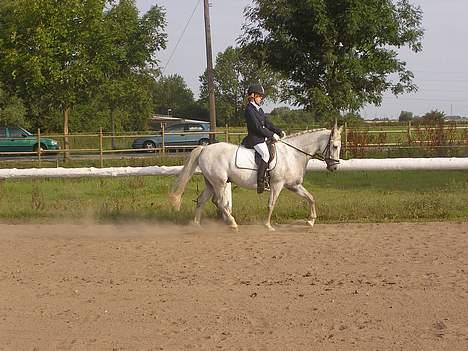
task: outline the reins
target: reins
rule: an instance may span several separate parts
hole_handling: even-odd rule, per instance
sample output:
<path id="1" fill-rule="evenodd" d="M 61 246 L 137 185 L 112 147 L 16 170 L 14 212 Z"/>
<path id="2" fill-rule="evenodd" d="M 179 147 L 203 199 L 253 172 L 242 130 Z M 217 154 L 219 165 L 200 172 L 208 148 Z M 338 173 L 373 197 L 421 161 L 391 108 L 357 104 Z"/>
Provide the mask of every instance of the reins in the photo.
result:
<path id="1" fill-rule="evenodd" d="M 288 146 L 301 153 L 313 158 L 317 159 L 321 161 L 325 161 L 325 157 L 321 154 L 317 153 L 313 154 L 308 153 L 301 149 L 293 145 L 288 143 L 285 141 L 280 139 L 279 141 Z M 329 149 L 329 146 L 328 147 Z"/>

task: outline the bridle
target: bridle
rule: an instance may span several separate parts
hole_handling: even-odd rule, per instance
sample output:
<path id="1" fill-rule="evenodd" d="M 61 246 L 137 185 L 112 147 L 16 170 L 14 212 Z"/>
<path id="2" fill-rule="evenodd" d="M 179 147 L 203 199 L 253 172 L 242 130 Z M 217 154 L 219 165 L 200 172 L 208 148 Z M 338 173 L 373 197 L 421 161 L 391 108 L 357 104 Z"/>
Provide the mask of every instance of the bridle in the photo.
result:
<path id="1" fill-rule="evenodd" d="M 307 153 L 307 152 L 285 141 L 280 139 L 279 141 L 297 151 L 310 157 L 327 163 L 327 167 L 339 164 L 340 162 L 339 160 L 332 158 L 331 157 L 331 149 L 330 151 L 332 138 L 333 133 L 330 133 L 330 135 L 326 146 L 322 152 L 317 152 L 314 154 Z"/>

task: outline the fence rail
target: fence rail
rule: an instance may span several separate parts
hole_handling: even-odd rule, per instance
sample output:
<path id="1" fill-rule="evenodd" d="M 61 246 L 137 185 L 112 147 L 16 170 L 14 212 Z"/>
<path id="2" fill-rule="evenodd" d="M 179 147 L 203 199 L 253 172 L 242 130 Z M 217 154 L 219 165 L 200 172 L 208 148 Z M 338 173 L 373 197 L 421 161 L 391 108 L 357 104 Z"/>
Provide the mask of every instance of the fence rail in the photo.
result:
<path id="1" fill-rule="evenodd" d="M 342 159 L 373 157 L 379 158 L 386 157 L 468 157 L 468 124 L 418 125 L 408 125 L 382 127 L 381 125 L 370 127 L 348 127 L 345 123 L 342 138 Z M 134 139 L 156 136 L 162 137 L 162 143 L 150 151 L 163 155 L 173 150 L 194 148 L 198 145 L 166 145 L 167 136 L 182 134 L 180 133 L 166 133 L 163 127 L 161 131 L 126 133 L 113 135 L 100 129 L 99 133 L 81 133 L 65 135 L 61 134 L 42 134 L 39 129 L 34 136 L 37 140 L 37 144 L 41 146 L 41 140 L 53 138 L 58 139 L 61 145 L 65 145 L 67 139 L 69 148 L 56 150 L 44 150 L 38 147 L 37 151 L 13 152 L 0 152 L 0 160 L 5 156 L 19 155 L 36 156 L 39 164 L 45 155 L 56 154 L 66 156 L 88 154 L 99 155 L 100 167 L 104 167 L 104 155 L 134 152 L 148 152 L 148 149 L 138 149 L 132 148 L 131 144 Z M 242 139 L 247 133 L 245 129 L 224 127 L 217 132 L 183 132 L 184 135 L 214 134 L 216 140 L 240 143 Z M 300 129 L 286 128 L 288 134 L 298 131 Z"/>

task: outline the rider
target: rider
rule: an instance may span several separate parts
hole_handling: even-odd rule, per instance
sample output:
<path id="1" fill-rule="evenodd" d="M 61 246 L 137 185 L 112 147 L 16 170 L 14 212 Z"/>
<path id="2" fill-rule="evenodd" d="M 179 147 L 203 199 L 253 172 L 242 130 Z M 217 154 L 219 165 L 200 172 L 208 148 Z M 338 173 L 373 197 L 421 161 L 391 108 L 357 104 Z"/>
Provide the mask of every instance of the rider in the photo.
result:
<path id="1" fill-rule="evenodd" d="M 248 131 L 248 135 L 243 139 L 242 144 L 248 148 L 254 148 L 261 158 L 257 172 L 257 193 L 262 193 L 265 189 L 265 177 L 270 156 L 266 141 L 275 142 L 286 135 L 284 131 L 274 126 L 270 120 L 266 116 L 260 106 L 265 94 L 262 85 L 258 84 L 253 84 L 249 86 L 247 94 L 248 103 L 245 110 L 245 117 Z"/>

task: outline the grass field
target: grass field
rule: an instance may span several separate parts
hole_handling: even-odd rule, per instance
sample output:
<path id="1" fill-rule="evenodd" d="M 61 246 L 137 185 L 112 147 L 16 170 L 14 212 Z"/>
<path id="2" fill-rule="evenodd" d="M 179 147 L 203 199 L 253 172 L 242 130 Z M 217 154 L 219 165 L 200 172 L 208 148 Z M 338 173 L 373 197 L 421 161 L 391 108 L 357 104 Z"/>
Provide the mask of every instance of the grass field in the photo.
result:
<path id="1" fill-rule="evenodd" d="M 175 178 L 170 176 L 151 177 L 12 180 L 0 180 L 0 221 L 4 223 L 33 222 L 47 223 L 68 221 L 77 222 L 85 220 L 103 222 L 128 221 L 167 222 L 186 224 L 192 219 L 195 205 L 193 201 L 204 186 L 202 176 L 195 176 L 189 184 L 184 196 L 181 212 L 175 212 L 169 207 L 167 194 Z M 315 196 L 319 223 L 340 222 L 378 222 L 468 220 L 468 171 L 414 171 L 400 172 L 367 172 L 307 173 L 304 186 Z M 268 195 L 233 187 L 233 213 L 239 224 L 261 223 L 266 216 Z M 273 219 L 277 223 L 289 223 L 304 219 L 307 214 L 306 203 L 285 189 L 279 198 Z M 204 218 L 216 219 L 216 211 L 210 202 L 206 207 Z"/>

